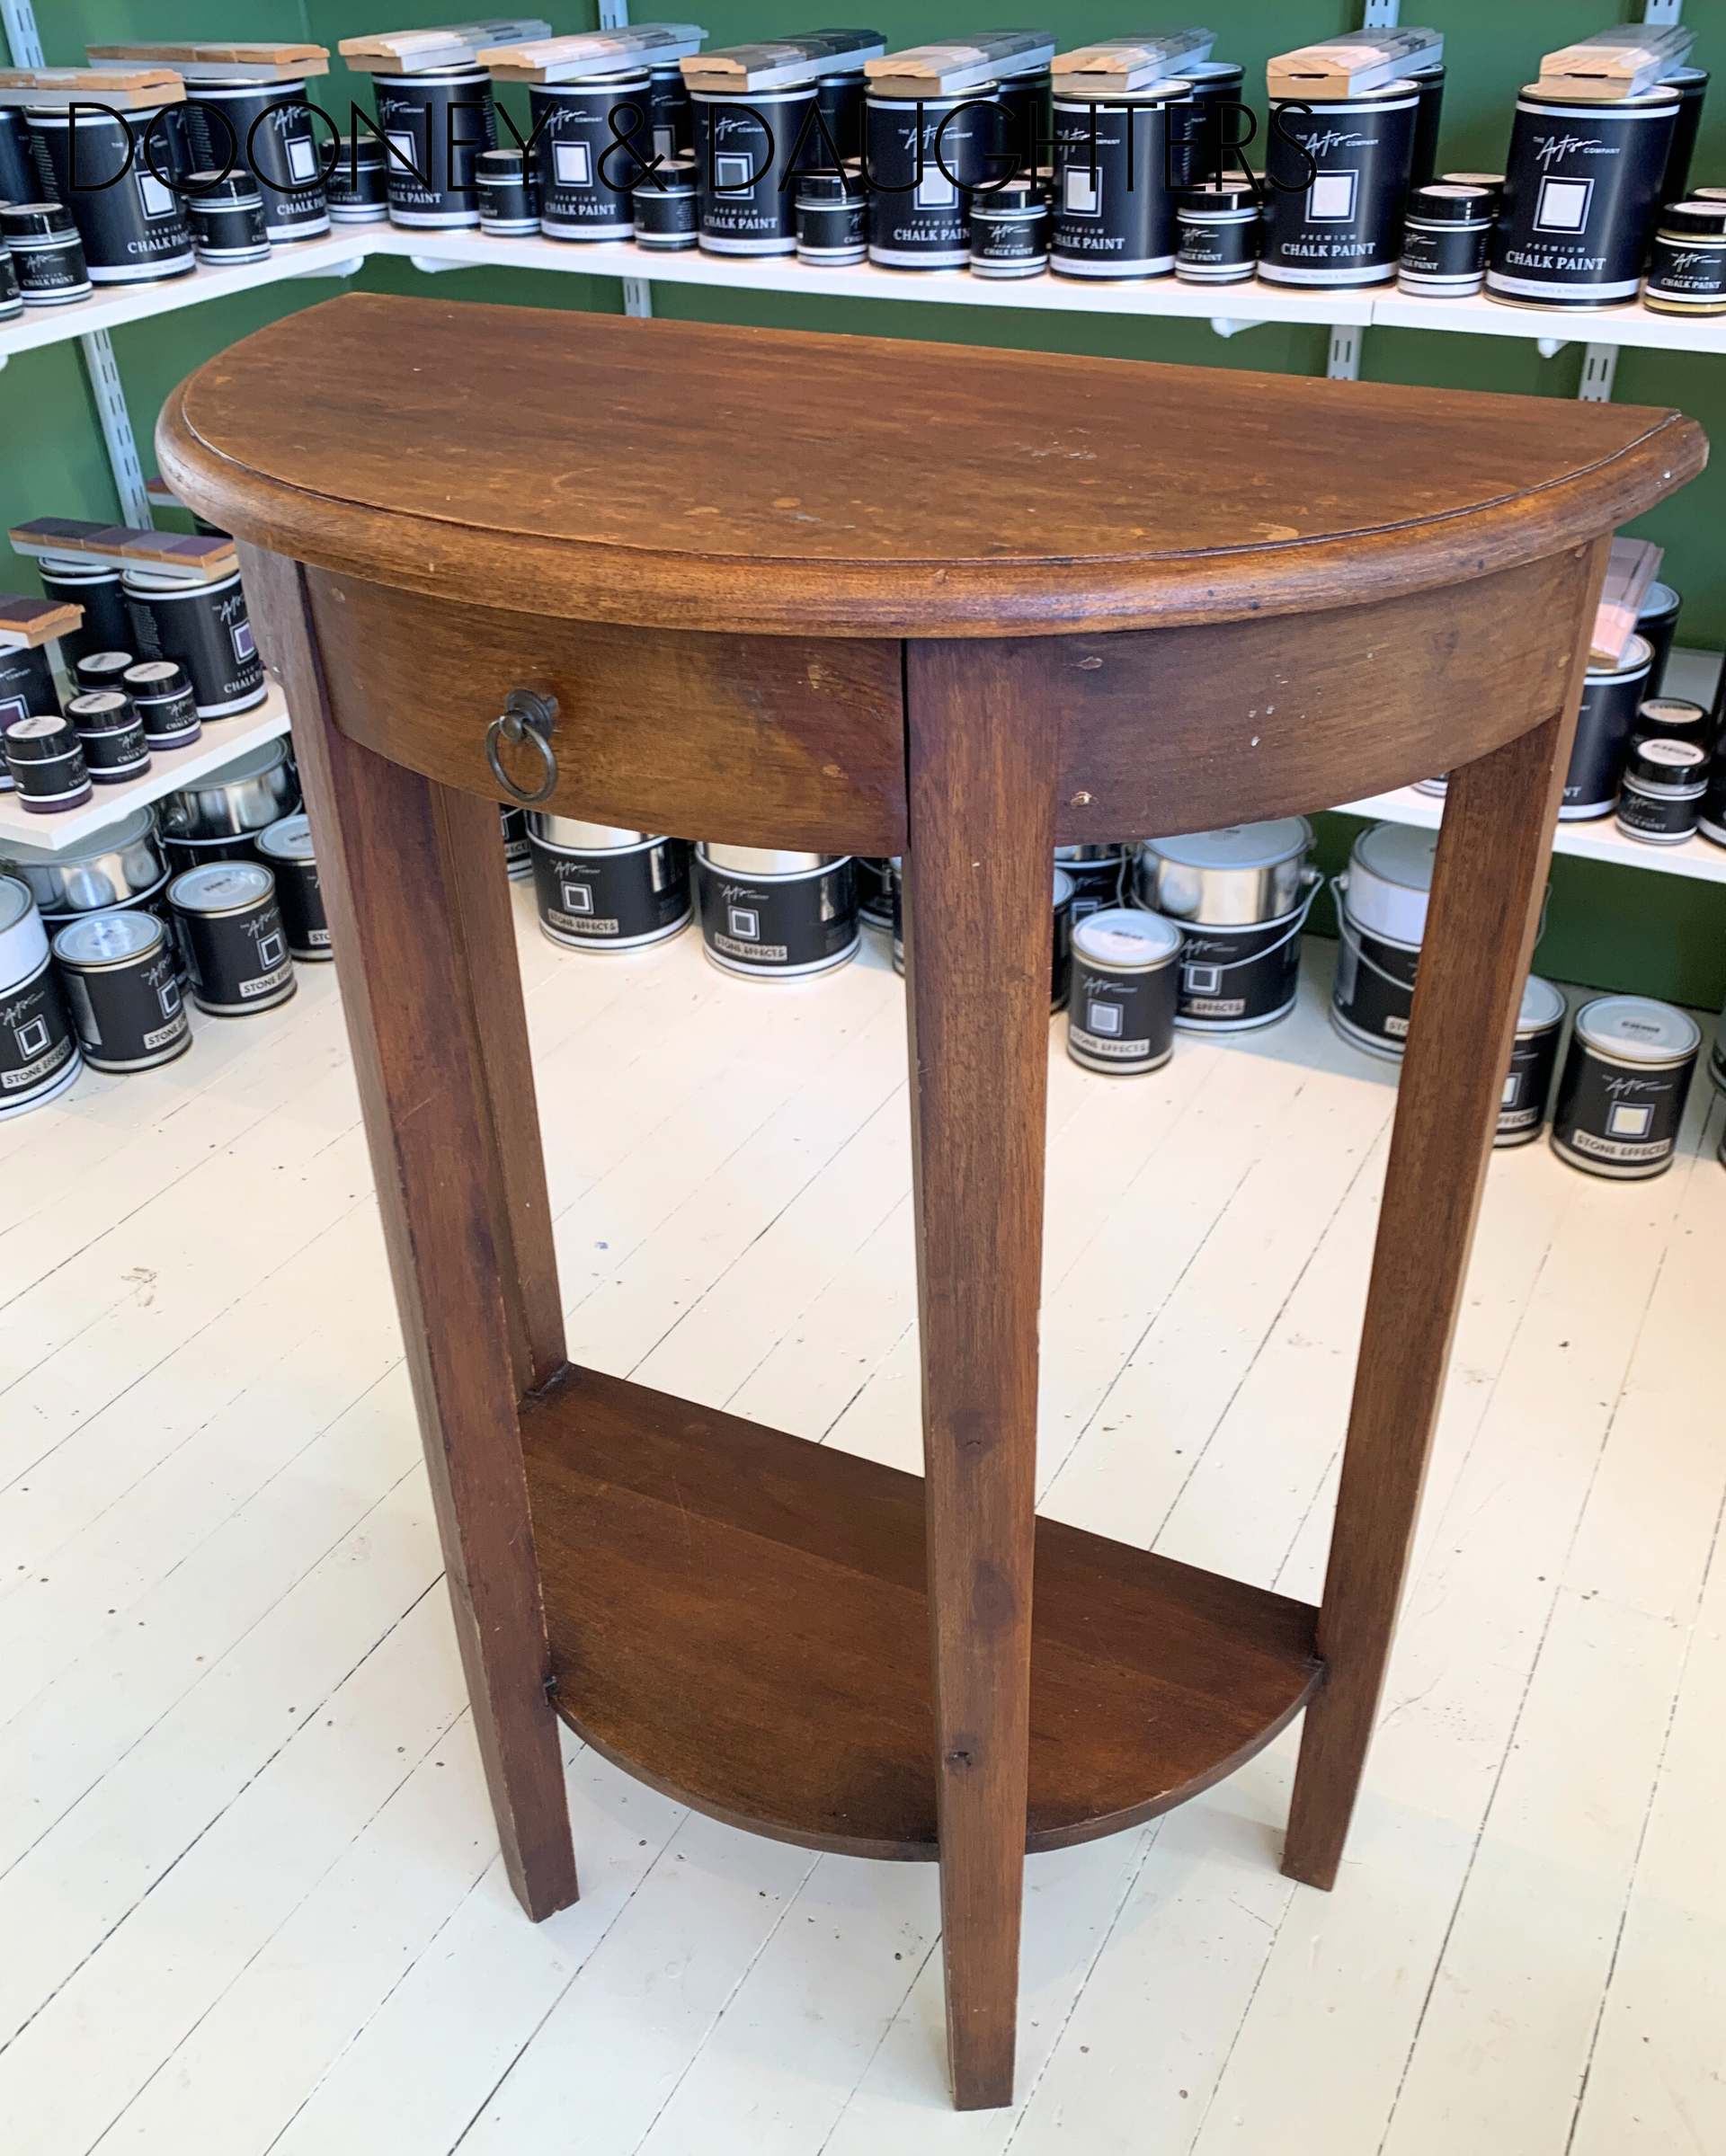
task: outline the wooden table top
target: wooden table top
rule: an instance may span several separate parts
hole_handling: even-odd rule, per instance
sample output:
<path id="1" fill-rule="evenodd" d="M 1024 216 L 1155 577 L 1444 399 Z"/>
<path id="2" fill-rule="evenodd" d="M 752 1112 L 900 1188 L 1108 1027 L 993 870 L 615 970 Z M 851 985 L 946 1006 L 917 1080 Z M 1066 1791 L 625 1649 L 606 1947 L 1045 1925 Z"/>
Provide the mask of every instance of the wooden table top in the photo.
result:
<path id="1" fill-rule="evenodd" d="M 532 613 L 647 626 L 844 635 L 1026 634 L 1146 627 L 1363 603 L 1547 555 L 1619 526 L 1703 468 L 1707 444 L 1696 424 L 1672 411 L 922 343 L 352 294 L 280 320 L 208 362 L 169 398 L 156 435 L 163 473 L 203 515 L 270 550 L 387 584 Z"/>

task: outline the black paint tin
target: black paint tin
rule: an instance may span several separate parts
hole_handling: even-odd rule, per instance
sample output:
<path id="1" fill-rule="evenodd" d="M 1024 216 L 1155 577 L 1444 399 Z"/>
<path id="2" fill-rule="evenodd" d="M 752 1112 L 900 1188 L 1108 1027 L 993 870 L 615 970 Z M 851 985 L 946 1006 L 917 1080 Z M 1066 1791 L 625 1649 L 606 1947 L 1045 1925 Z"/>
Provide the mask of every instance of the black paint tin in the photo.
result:
<path id="1" fill-rule="evenodd" d="M 1483 282 L 1487 244 L 1494 220 L 1495 198 L 1487 189 L 1446 181 L 1418 186 L 1411 191 L 1404 225 L 1402 252 L 1398 271 L 1399 288 L 1410 293 L 1445 297 L 1466 296 L 1480 290 Z"/>
<path id="2" fill-rule="evenodd" d="M 798 167 L 814 163 L 816 143 L 812 118 L 817 104 L 816 84 L 808 84 L 734 95 L 698 90 L 691 93 L 693 147 L 699 206 L 699 245 L 704 252 L 744 255 L 790 254 L 796 248 L 794 153 Z"/>
<path id="3" fill-rule="evenodd" d="M 1585 1172 L 1615 1179 L 1644 1179 L 1660 1174 L 1670 1166 L 1701 1043 L 1701 1031 L 1686 1012 L 1637 996 L 1614 996 L 1591 1000 L 1578 1011 L 1553 1111 L 1551 1144 L 1559 1157 Z"/>
<path id="4" fill-rule="evenodd" d="M 1067 1042 L 1069 1057 L 1089 1069 L 1121 1075 L 1153 1070 L 1170 1060 L 1174 1046 L 1177 962 L 1183 940 L 1181 928 L 1159 916 L 1137 909 L 1120 908 L 1095 911 L 1073 924 Z"/>
<path id="5" fill-rule="evenodd" d="M 1623 776 L 1615 818 L 1617 828 L 1627 836 L 1647 844 L 1668 846 L 1682 844 L 1696 832 L 1708 782 L 1709 758 L 1701 742 L 1656 736 L 1634 741 Z"/>
<path id="6" fill-rule="evenodd" d="M 1655 696 L 1647 698 L 1639 705 L 1633 741 L 1658 737 L 1695 742 L 1706 750 L 1712 745 L 1713 723 L 1709 712 L 1701 705 L 1686 698 Z"/>
<path id="7" fill-rule="evenodd" d="M 175 954 L 167 927 L 151 913 L 122 910 L 92 916 L 61 929 L 51 945 L 85 1059 L 94 1069 L 124 1073 L 153 1068 L 176 1059 L 191 1044 L 190 1019 L 182 998 Z"/>
<path id="8" fill-rule="evenodd" d="M 135 661 L 129 651 L 114 650 L 85 652 L 77 659 L 72 669 L 76 693 L 85 693 L 120 687 L 126 671 Z"/>
<path id="9" fill-rule="evenodd" d="M 1175 274 L 1181 281 L 1228 285 L 1250 280 L 1254 274 L 1260 244 L 1260 215 L 1258 194 L 1243 183 L 1210 182 L 1181 191 L 1176 203 L 1177 235 Z"/>
<path id="10" fill-rule="evenodd" d="M 181 119 L 174 106 L 120 114 L 82 104 L 77 110 L 77 184 L 74 184 L 70 161 L 71 112 L 32 111 L 31 127 L 51 167 L 58 196 L 68 208 L 77 226 L 91 281 L 97 286 L 158 280 L 186 273 L 195 266 L 192 236 L 183 199 L 175 190 L 190 168 Z"/>
<path id="11" fill-rule="evenodd" d="M 386 190 L 389 221 L 407 228 L 445 229 L 476 226 L 479 221 L 475 172 L 478 153 L 496 146 L 496 119 L 491 79 L 487 71 L 464 65 L 412 74 L 373 75 L 378 129 L 392 152 L 386 164 Z"/>
<path id="12" fill-rule="evenodd" d="M 46 596 L 83 608 L 84 617 L 79 628 L 65 633 L 59 640 L 67 668 L 74 670 L 79 658 L 98 651 L 129 648 L 131 628 L 122 594 L 120 573 L 118 568 L 76 557 L 41 556 L 36 565 Z"/>
<path id="13" fill-rule="evenodd" d="M 1387 284 L 1397 275 L 1420 93 L 1413 84 L 1402 81 L 1370 93 L 1298 107 L 1293 101 L 1274 101 L 1266 157 L 1267 194 L 1259 276 L 1268 282 L 1325 289 Z M 1317 169 L 1314 174 L 1293 145 L 1303 147 Z"/>
<path id="14" fill-rule="evenodd" d="M 49 933 L 86 914 L 123 909 L 165 912 L 166 865 L 157 840 L 154 811 L 146 805 L 65 849 L 32 847 L 10 838 L 0 842 L 0 872 L 28 884 Z"/>
<path id="15" fill-rule="evenodd" d="M 1650 675 L 1645 692 L 1646 696 L 1659 697 L 1662 691 L 1666 671 L 1676 636 L 1681 604 L 1679 594 L 1663 581 L 1650 584 L 1638 614 L 1636 632 L 1649 643 L 1651 656 Z"/>
<path id="16" fill-rule="evenodd" d="M 191 685 L 200 718 L 208 722 L 250 709 L 265 700 L 267 685 L 253 633 L 238 571 L 214 583 L 187 584 L 147 570 L 128 568 L 121 574 L 133 644 L 140 657 L 173 659 L 182 664 Z"/>
<path id="17" fill-rule="evenodd" d="M 1067 876 L 1072 887 L 1072 917 L 1074 922 L 1096 911 L 1118 909 L 1128 903 L 1125 892 L 1127 847 L 1120 844 L 1059 847 L 1054 851 L 1054 865 Z"/>
<path id="18" fill-rule="evenodd" d="M 650 67 L 647 101 L 653 155 L 669 161 L 688 157 L 692 150 L 692 120 L 690 94 L 679 65 L 675 63 Z"/>
<path id="19" fill-rule="evenodd" d="M 1381 1056 L 1401 1058 L 1406 1042 L 1428 900 L 1437 833 L 1406 826 L 1379 823 L 1360 833 L 1354 841 L 1347 876 L 1337 879 L 1339 946 L 1330 1015 L 1334 1028 L 1352 1044 Z"/>
<path id="20" fill-rule="evenodd" d="M 23 311 L 22 290 L 18 281 L 15 264 L 9 248 L 0 240 L 0 321 L 20 318 Z"/>
<path id="21" fill-rule="evenodd" d="M 0 875 L 0 1120 L 42 1105 L 71 1085 L 81 1066 L 80 1053 L 50 957 L 47 936 L 27 885 Z"/>
<path id="22" fill-rule="evenodd" d="M 820 156 L 810 161 L 826 164 L 835 155 L 841 167 L 861 161 L 865 146 L 866 76 L 861 67 L 819 77 L 815 84 L 819 118 L 828 138 L 824 144 L 815 139 Z"/>
<path id="23" fill-rule="evenodd" d="M 681 932 L 691 917 L 690 847 L 684 840 L 535 812 L 529 820 L 538 916 L 543 934 L 564 947 L 608 952 L 638 949 Z"/>
<path id="24" fill-rule="evenodd" d="M 202 729 L 192 692 L 182 667 L 173 660 L 148 660 L 128 664 L 119 684 L 130 697 L 142 723 L 147 742 L 152 750 L 168 750 L 187 748 L 200 739 Z"/>
<path id="25" fill-rule="evenodd" d="M 867 249 L 867 198 L 859 175 L 844 172 L 814 172 L 799 175 L 796 188 L 796 253 L 799 260 L 819 267 L 848 266 L 864 261 Z"/>
<path id="26" fill-rule="evenodd" d="M 1001 186 L 972 193 L 968 216 L 970 240 L 969 267 L 973 275 L 1001 279 L 1017 278 L 1043 273 L 1049 266 L 1051 221 L 1047 189 L 1041 180 L 1018 178 Z"/>
<path id="27" fill-rule="evenodd" d="M 632 193 L 634 232 L 636 245 L 664 251 L 681 251 L 697 247 L 698 239 L 698 196 L 692 157 L 671 161 L 640 182 Z"/>
<path id="28" fill-rule="evenodd" d="M 498 236 L 532 236 L 539 231 L 538 179 L 521 149 L 510 146 L 483 151 L 476 158 L 476 190 L 481 231 Z"/>
<path id="29" fill-rule="evenodd" d="M 1529 87 L 1518 98 L 1508 162 L 1505 202 L 1490 241 L 1486 285 L 1487 297 L 1513 304 L 1582 308 L 1615 305 L 1637 297 L 1650 222 L 1658 200 L 1679 108 L 1678 93 L 1664 86 L 1615 103 L 1577 104 Z"/>
<path id="30" fill-rule="evenodd" d="M 42 647 L 0 648 L 0 727 L 31 715 L 53 715 L 60 707 L 47 652 Z M 0 767 L 0 790 L 9 790 L 12 784 L 9 772 Z"/>
<path id="31" fill-rule="evenodd" d="M 356 224 L 385 221 L 388 217 L 387 168 L 389 159 L 386 145 L 376 137 L 340 138 L 337 146 L 338 155 L 329 171 L 325 184 L 329 214 L 334 224 Z"/>
<path id="32" fill-rule="evenodd" d="M 40 191 L 40 176 L 36 168 L 29 125 L 22 108 L 0 106 L 0 203 L 22 203 L 31 201 Z"/>
<path id="33" fill-rule="evenodd" d="M 267 260 L 271 250 L 266 231 L 263 200 L 255 185 L 238 173 L 222 180 L 214 170 L 190 174 L 188 185 L 200 191 L 187 201 L 198 260 L 214 267 Z"/>
<path id="34" fill-rule="evenodd" d="M 33 202 L 0 206 L 0 230 L 12 258 L 22 303 L 26 307 L 69 304 L 91 297 L 93 289 L 81 240 L 70 214 L 60 203 Z"/>
<path id="35" fill-rule="evenodd" d="M 72 720 L 58 714 L 34 715 L 7 723 L 0 738 L 20 805 L 30 814 L 56 814 L 76 809 L 91 800 L 92 786 L 78 734 Z"/>
<path id="36" fill-rule="evenodd" d="M 1615 803 L 1622 771 L 1649 678 L 1652 654 L 1645 640 L 1633 636 L 1622 664 L 1616 667 L 1589 666 L 1587 671 L 1574 742 L 1559 813 L 1559 821 L 1588 820 L 1610 815 Z"/>
<path id="37" fill-rule="evenodd" d="M 190 84 L 182 113 L 190 160 L 194 165 L 221 171 L 233 162 L 235 177 L 250 179 L 262 197 L 266 239 L 280 244 L 318 237 L 330 229 L 330 217 L 321 174 L 327 152 L 320 152 L 304 81 L 246 82 L 198 81 Z"/>
<path id="38" fill-rule="evenodd" d="M 167 836 L 196 841 L 245 840 L 248 853 L 255 834 L 295 812 L 299 805 L 297 782 L 289 765 L 287 741 L 280 738 L 265 741 L 162 800 L 158 810 L 163 830 Z"/>
<path id="39" fill-rule="evenodd" d="M 964 269 L 970 262 L 969 205 L 972 190 L 1001 178 L 1008 169 L 1004 154 L 1011 119 L 998 101 L 998 84 L 984 82 L 972 90 L 919 101 L 868 94 L 866 101 L 866 174 L 869 191 L 869 260 L 881 266 L 914 271 Z"/>
<path id="40" fill-rule="evenodd" d="M 853 856 L 858 886 L 859 918 L 863 923 L 877 929 L 891 931 L 894 919 L 894 869 L 892 860 L 886 857 Z"/>
<path id="41" fill-rule="evenodd" d="M 1059 97 L 1054 100 L 1054 210 L 1050 267 L 1059 275 L 1090 278 L 1139 278 L 1165 274 L 1174 269 L 1177 241 L 1175 195 L 1168 183 L 1170 112 L 1186 100 L 1186 83 L 1175 81 L 1151 93 L 1100 102 Z"/>
<path id="42" fill-rule="evenodd" d="M 1313 832 L 1304 818 L 1287 818 L 1148 841 L 1141 847 L 1134 880 L 1138 904 L 1179 922 L 1186 933 L 1179 965 L 1177 1025 L 1188 1031 L 1238 1033 L 1277 1023 L 1293 1010 L 1298 991 L 1301 936 L 1319 881 L 1306 865 Z"/>
<path id="43" fill-rule="evenodd" d="M 269 1008 L 291 998 L 297 986 L 271 871 L 254 862 L 225 861 L 207 864 L 175 876 L 167 892 L 194 998 L 200 1008 L 217 1016 L 242 1016 Z"/>
<path id="44" fill-rule="evenodd" d="M 705 951 L 713 963 L 729 972 L 759 978 L 799 978 L 829 971 L 851 960 L 859 946 L 856 880 L 850 857 L 703 844 L 695 849 L 695 881 Z"/>
<path id="45" fill-rule="evenodd" d="M 1700 836 L 1718 846 L 1726 847 L 1726 755 L 1717 756 L 1710 784 L 1700 808 L 1698 829 Z"/>
<path id="46" fill-rule="evenodd" d="M 1659 213 L 1650 247 L 1642 293 L 1643 304 L 1653 311 L 1685 315 L 1712 315 L 1726 313 L 1726 200 L 1675 201 Z"/>
<path id="47" fill-rule="evenodd" d="M 529 838 L 526 814 L 520 809 L 500 803 L 503 846 L 507 874 L 510 881 L 527 881 L 532 876 L 532 850 Z"/>
<path id="48" fill-rule="evenodd" d="M 1404 79 L 1415 84 L 1419 95 L 1410 168 L 1410 186 L 1417 189 L 1431 182 L 1436 168 L 1446 70 L 1441 62 L 1413 71 Z"/>
<path id="49" fill-rule="evenodd" d="M 601 242 L 630 238 L 634 228 L 631 191 L 645 180 L 653 155 L 647 72 L 645 68 L 587 80 L 529 87 L 530 117 L 536 135 L 541 231 L 554 240 Z"/>
<path id="50" fill-rule="evenodd" d="M 328 962 L 334 957 L 308 821 L 304 812 L 283 819 L 258 834 L 254 842 L 257 857 L 276 877 L 276 893 L 292 957 L 303 963 Z"/>
<path id="51" fill-rule="evenodd" d="M 1533 1142 L 1544 1126 L 1566 1011 L 1565 997 L 1552 983 L 1532 974 L 1525 986 L 1494 1139 L 1494 1147 L 1503 1149 Z"/>
<path id="52" fill-rule="evenodd" d="M 1187 85 L 1187 93 L 1169 117 L 1172 138 L 1169 180 L 1178 191 L 1241 177 L 1231 149 L 1242 127 L 1238 112 L 1229 109 L 1241 106 L 1245 71 L 1240 64 L 1214 61 L 1184 63 L 1180 74 Z"/>
<path id="53" fill-rule="evenodd" d="M 123 690 L 101 690 L 76 695 L 67 699 L 64 713 L 76 725 L 89 776 L 94 785 L 119 785 L 145 775 L 151 765 L 142 722 L 137 715 L 130 698 Z"/>
<path id="54" fill-rule="evenodd" d="M 1693 157 L 1700 129 L 1704 102 L 1711 78 L 1707 71 L 1691 65 L 1675 69 L 1663 79 L 1661 87 L 1677 90 L 1680 103 L 1661 183 L 1659 200 L 1662 206 L 1682 200 L 1686 194 Z"/>

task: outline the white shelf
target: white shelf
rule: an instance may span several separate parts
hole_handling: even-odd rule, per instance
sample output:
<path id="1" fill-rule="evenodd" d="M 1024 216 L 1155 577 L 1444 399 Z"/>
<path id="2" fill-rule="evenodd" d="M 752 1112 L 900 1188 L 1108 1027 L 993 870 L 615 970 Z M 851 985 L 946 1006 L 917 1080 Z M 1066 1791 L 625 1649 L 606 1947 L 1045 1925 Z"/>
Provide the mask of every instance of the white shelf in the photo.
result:
<path id="1" fill-rule="evenodd" d="M 51 816 L 31 814 L 22 808 L 15 792 L 0 793 L 0 838 L 60 852 L 115 823 L 138 807 L 158 800 L 227 763 L 256 745 L 289 732 L 289 714 L 280 689 L 272 683 L 262 705 L 235 717 L 205 723 L 202 739 L 185 750 L 153 753 L 151 768 L 143 777 L 120 785 L 93 788 L 91 802 L 76 812 Z"/>

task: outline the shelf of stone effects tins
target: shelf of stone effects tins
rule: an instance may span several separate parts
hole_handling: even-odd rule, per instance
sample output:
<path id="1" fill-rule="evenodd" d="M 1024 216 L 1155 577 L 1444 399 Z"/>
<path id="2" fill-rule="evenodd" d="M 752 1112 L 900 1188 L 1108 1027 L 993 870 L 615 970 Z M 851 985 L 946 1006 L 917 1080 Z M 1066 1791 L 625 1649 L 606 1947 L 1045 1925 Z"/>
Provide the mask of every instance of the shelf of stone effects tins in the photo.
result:
<path id="1" fill-rule="evenodd" d="M 91 802 L 76 812 L 49 816 L 26 812 L 14 792 L 0 793 L 0 838 L 58 851 L 78 844 L 135 811 L 191 784 L 255 746 L 289 732 L 289 714 L 280 689 L 271 683 L 262 705 L 228 718 L 205 722 L 200 741 L 184 750 L 153 753 L 151 769 L 140 778 L 116 785 L 93 788 Z"/>
<path id="2" fill-rule="evenodd" d="M 277 248 L 264 262 L 97 293 L 88 302 L 31 311 L 0 329 L 0 361 L 22 351 L 298 276 L 316 278 L 348 275 L 369 255 L 386 254 L 455 267 L 506 267 L 703 287 L 1115 316 L 1199 320 L 1219 324 L 1231 334 L 1267 322 L 1303 323 L 1319 328 L 1383 326 L 1537 340 L 1544 346 L 1579 342 L 1726 355 L 1726 316 L 1694 321 L 1650 313 L 1638 304 L 1593 310 L 1523 309 L 1481 298 L 1419 299 L 1387 288 L 1315 294 L 1253 282 L 1223 288 L 1196 287 L 1170 278 L 1097 284 L 1047 275 L 1010 281 L 977 278 L 965 271 L 907 272 L 874 268 L 814 269 L 787 256 L 736 260 L 691 251 L 667 254 L 621 242 L 586 244 L 494 237 L 470 230 L 440 234 L 373 225 L 340 228 L 326 238 Z"/>

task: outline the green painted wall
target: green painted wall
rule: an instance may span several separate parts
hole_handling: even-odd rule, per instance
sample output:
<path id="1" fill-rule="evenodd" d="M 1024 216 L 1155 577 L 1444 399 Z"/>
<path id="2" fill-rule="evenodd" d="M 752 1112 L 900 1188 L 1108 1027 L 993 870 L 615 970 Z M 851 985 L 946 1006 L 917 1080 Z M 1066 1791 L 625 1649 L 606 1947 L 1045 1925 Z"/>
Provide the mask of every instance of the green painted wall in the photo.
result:
<path id="1" fill-rule="evenodd" d="M 1318 332 L 1268 324 L 1223 343 L 1203 324 L 1109 318 L 1103 292 L 1096 317 L 1010 314 L 956 306 L 888 306 L 660 287 L 655 304 L 670 315 L 1314 374 L 1324 366 L 1323 339 Z M 1726 888 L 1561 859 L 1555 864 L 1550 926 L 1538 958 L 1544 971 L 1602 987 L 1631 987 L 1715 1007 L 1726 997 Z M 1448 72 L 1441 165 L 1496 170 L 1503 161 L 1515 93 L 1546 50 L 1641 6 L 1570 0 L 1405 0 L 1403 14 L 1445 31 Z M 30 514 L 112 515 L 116 509 L 76 351 L 65 346 L 15 360 L 0 379 L 0 510 L 9 523 Z M 197 35 L 312 37 L 333 47 L 342 36 L 461 13 L 380 0 L 48 0 L 38 13 L 49 60 L 78 61 L 86 40 Z M 160 401 L 184 373 L 243 334 L 339 288 L 317 279 L 245 296 L 118 331 L 113 339 L 140 443 L 147 443 Z M 1397 383 L 1571 397 L 1579 377 L 1580 344 L 1543 362 L 1530 341 L 1375 331 L 1366 336 L 1363 376 Z M 1709 473 L 1633 528 L 1667 548 L 1665 574 L 1685 595 L 1684 641 L 1726 645 L 1726 453 Z M 1271 52 L 1357 26 L 1360 0 L 1214 0 L 1196 13 L 1218 28 L 1217 55 L 1245 65 L 1250 102 L 1262 106 L 1263 62 Z M 1681 407 L 1726 441 L 1726 361 L 1624 350 L 1616 377 L 1619 400 Z M 440 278 L 439 295 L 525 305 L 618 310 L 620 288 L 610 280 L 473 270 Z M 865 13 L 894 46 L 1024 17 L 977 0 L 891 0 Z M 704 0 L 693 12 L 718 45 L 809 25 L 817 13 L 795 0 Z M 1158 13 L 1113 1 L 1044 13 L 1062 44 L 1130 31 Z M 1699 181 L 1726 184 L 1726 82 L 1712 98 L 1694 171 Z M 1726 0 L 1688 0 L 1699 63 L 1726 72 Z M 350 96 L 369 106 L 369 82 L 335 65 L 316 100 L 344 123 Z M 424 290 L 424 279 L 404 262 L 370 262 L 359 280 L 373 289 Z M 557 31 L 592 26 L 592 0 L 539 0 Z M 1354 825 L 1348 818 L 1324 819 L 1323 852 L 1339 866 Z"/>

